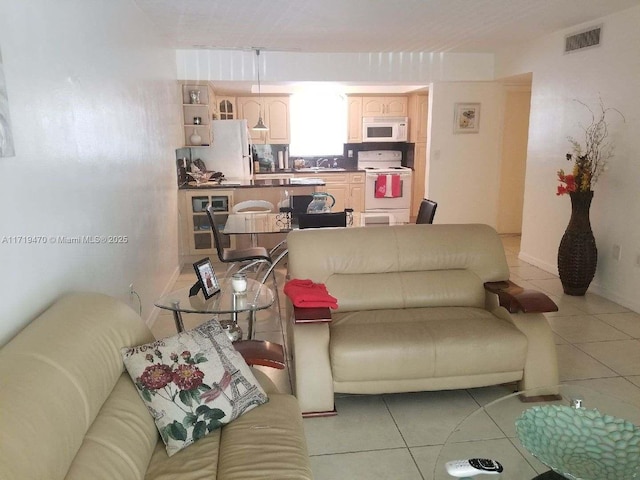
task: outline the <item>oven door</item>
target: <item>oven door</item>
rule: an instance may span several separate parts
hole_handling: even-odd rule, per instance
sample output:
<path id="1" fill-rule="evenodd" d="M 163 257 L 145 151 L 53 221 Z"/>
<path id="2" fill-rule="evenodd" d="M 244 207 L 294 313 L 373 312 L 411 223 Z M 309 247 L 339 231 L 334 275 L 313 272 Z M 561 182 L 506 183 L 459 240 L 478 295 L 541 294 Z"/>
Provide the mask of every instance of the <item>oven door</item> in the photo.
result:
<path id="1" fill-rule="evenodd" d="M 406 170 L 401 173 L 381 173 L 367 172 L 365 176 L 365 211 L 392 209 L 409 209 L 411 201 L 411 191 L 412 171 Z M 396 194 L 399 196 L 384 196 L 376 195 L 376 183 L 386 181 L 386 175 L 398 175 L 400 178 L 400 187 L 399 192 L 391 192 L 391 195 Z"/>

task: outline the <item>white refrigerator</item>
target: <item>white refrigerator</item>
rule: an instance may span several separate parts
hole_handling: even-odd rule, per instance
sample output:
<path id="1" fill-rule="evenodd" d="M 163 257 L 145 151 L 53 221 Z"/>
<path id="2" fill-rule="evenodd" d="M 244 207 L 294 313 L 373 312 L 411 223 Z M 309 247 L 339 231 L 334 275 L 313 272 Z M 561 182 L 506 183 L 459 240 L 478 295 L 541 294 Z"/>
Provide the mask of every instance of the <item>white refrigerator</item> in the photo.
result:
<path id="1" fill-rule="evenodd" d="M 213 141 L 210 147 L 194 149 L 193 155 L 199 155 L 206 165 L 207 169 L 223 173 L 228 183 L 245 181 L 251 179 L 252 173 L 252 163 L 247 122 L 246 120 L 212 120 L 211 125 Z"/>

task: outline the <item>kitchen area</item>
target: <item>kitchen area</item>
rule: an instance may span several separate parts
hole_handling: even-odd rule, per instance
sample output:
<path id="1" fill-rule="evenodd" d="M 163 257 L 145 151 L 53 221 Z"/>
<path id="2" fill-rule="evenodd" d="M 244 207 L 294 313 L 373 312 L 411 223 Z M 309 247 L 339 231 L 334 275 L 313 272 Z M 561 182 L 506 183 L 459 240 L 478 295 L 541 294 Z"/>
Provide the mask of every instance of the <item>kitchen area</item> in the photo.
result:
<path id="1" fill-rule="evenodd" d="M 341 143 L 329 151 L 323 151 L 323 146 L 304 151 L 292 136 L 293 109 L 288 96 L 235 96 L 215 89 L 210 82 L 181 82 L 183 145 L 176 150 L 177 185 L 179 190 L 180 244 L 181 259 L 185 264 L 216 252 L 206 211 L 207 204 L 212 204 L 221 226 L 237 204 L 249 200 L 267 200 L 277 212 L 280 207 L 287 207 L 289 196 L 308 195 L 321 191 L 331 197 L 331 211 L 338 212 L 348 209 L 362 214 L 368 224 L 410 223 L 415 217 L 419 203 L 424 195 L 426 159 L 426 143 L 428 94 L 424 91 L 409 95 L 344 95 L 345 109 L 335 114 L 345 116 Z M 259 244 L 268 248 L 278 243 L 286 234 L 260 235 Z M 237 235 L 224 235 L 228 247 L 237 248 L 247 239 Z M 269 128 L 260 130 L 252 127 L 262 124 Z"/>

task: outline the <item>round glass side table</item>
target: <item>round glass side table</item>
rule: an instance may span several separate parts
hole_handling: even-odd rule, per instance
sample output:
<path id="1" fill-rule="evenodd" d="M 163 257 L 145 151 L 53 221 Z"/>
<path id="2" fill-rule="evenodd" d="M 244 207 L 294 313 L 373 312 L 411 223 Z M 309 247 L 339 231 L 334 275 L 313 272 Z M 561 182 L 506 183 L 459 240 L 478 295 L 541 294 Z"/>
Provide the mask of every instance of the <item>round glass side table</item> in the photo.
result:
<path id="1" fill-rule="evenodd" d="M 551 405 L 561 406 L 571 414 L 570 407 L 578 405 L 587 410 L 595 409 L 604 416 L 613 417 L 617 420 L 625 420 L 633 426 L 640 425 L 640 402 L 639 398 L 629 399 L 617 398 L 605 392 L 581 385 L 566 384 L 555 387 L 559 395 L 559 399 L 544 398 L 534 402 L 521 401 L 522 391 L 503 396 L 487 403 L 461 421 L 449 436 L 442 447 L 434 468 L 433 475 L 434 480 L 452 479 L 445 470 L 444 463 L 453 460 L 475 458 L 488 458 L 496 460 L 504 466 L 504 472 L 495 478 L 515 479 L 556 480 L 576 478 L 584 478 L 571 475 L 570 464 L 576 460 L 567 457 L 571 455 L 564 447 L 572 442 L 599 443 L 598 430 L 585 441 L 583 437 L 577 437 L 580 432 L 571 428 L 556 428 L 556 435 L 562 435 L 561 441 L 549 443 L 548 449 L 556 448 L 560 450 L 556 456 L 560 462 L 570 466 L 567 474 L 561 475 L 553 471 L 523 446 L 516 430 L 516 421 L 522 421 L 523 413 L 533 408 L 547 411 Z M 638 472 L 624 478 L 640 478 L 640 455 L 633 453 L 629 455 L 620 455 L 621 461 L 630 462 L 628 471 Z M 603 480 L 601 470 L 595 478 L 585 480 Z M 487 478 L 484 474 L 473 478 Z M 581 459 L 581 464 L 589 460 Z M 540 453 L 536 452 L 541 459 Z"/>
<path id="2" fill-rule="evenodd" d="M 196 295 L 190 296 L 191 287 L 187 287 L 170 293 L 160 298 L 154 302 L 155 306 L 172 312 L 177 332 L 184 332 L 184 325 L 181 313 L 208 314 L 212 315 L 229 314 L 237 329 L 237 317 L 239 313 L 249 312 L 250 318 L 247 339 L 253 339 L 255 328 L 255 318 L 256 312 L 270 307 L 274 302 L 274 295 L 272 290 L 267 286 L 253 279 L 247 279 L 247 291 L 241 295 L 235 294 L 231 284 L 231 278 L 220 278 L 220 291 L 210 298 L 206 300 L 200 291 Z"/>

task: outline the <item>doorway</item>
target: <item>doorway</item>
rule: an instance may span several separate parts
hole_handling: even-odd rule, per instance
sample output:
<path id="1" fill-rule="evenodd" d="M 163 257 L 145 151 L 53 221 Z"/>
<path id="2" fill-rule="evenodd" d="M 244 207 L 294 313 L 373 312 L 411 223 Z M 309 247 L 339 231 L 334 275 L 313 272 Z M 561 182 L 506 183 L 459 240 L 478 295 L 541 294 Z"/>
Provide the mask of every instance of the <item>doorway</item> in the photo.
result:
<path id="1" fill-rule="evenodd" d="M 532 73 L 501 80 L 504 86 L 504 108 L 502 150 L 502 157 L 499 192 L 498 212 L 496 221 L 497 231 L 501 234 L 521 234 L 527 154 L 531 91 Z"/>

